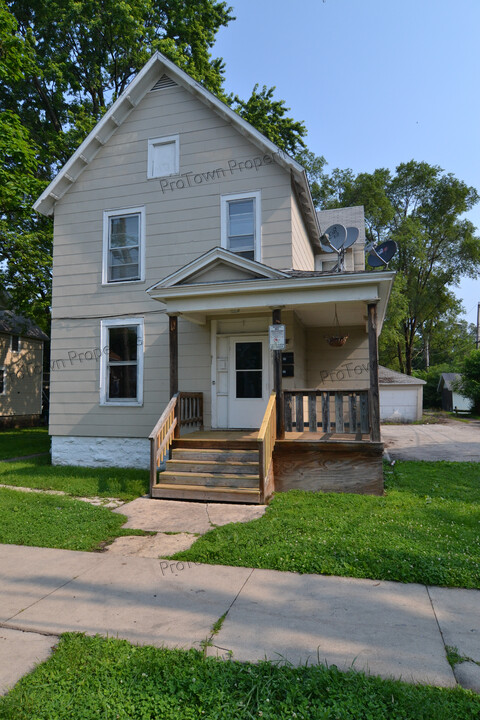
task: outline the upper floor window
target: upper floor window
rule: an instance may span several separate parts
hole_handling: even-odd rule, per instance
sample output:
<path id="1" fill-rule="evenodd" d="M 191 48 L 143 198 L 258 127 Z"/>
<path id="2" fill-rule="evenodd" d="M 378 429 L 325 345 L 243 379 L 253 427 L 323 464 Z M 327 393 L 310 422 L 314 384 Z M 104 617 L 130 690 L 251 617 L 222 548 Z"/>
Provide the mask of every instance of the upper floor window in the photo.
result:
<path id="1" fill-rule="evenodd" d="M 102 404 L 141 405 L 143 400 L 143 318 L 127 318 L 125 319 L 109 319 L 101 322 L 101 344 L 104 351 L 101 356 L 100 400 Z"/>
<path id="2" fill-rule="evenodd" d="M 0 395 L 2 395 L 6 393 L 5 371 L 5 368 L 2 367 L 1 369 L 0 367 Z"/>
<path id="3" fill-rule="evenodd" d="M 261 261 L 261 191 L 256 192 L 231 195 L 221 197 L 221 245 L 228 250 L 248 259 Z"/>
<path id="4" fill-rule="evenodd" d="M 144 279 L 144 262 L 145 208 L 134 208 L 118 211 L 105 211 L 104 217 L 103 283 L 130 282 Z"/>
<path id="5" fill-rule="evenodd" d="M 148 160 L 147 177 L 152 178 L 161 177 L 169 175 L 178 174 L 179 170 L 179 135 L 153 139 L 148 139 Z"/>
<path id="6" fill-rule="evenodd" d="M 19 352 L 20 350 L 20 336 L 18 335 L 12 335 L 11 338 L 11 351 L 14 352 Z"/>

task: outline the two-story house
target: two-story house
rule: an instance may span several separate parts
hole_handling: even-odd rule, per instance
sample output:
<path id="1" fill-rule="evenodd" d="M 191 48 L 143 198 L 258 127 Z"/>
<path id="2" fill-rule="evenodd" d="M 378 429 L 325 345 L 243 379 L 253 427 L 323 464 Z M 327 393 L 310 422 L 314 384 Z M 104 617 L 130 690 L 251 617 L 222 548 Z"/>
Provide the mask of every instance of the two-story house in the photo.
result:
<path id="1" fill-rule="evenodd" d="M 155 54 L 97 125 L 34 205 L 37 211 L 54 217 L 54 237 L 50 427 L 53 463 L 64 464 L 151 467 L 153 497 L 221 499 L 257 502 L 268 497 L 274 489 L 331 487 L 376 492 L 381 491 L 381 448 L 378 420 L 377 336 L 381 329 L 393 277 L 391 272 L 365 272 L 363 237 L 346 250 L 340 273 L 321 240 L 325 227 L 320 227 L 303 167 L 161 54 Z"/>

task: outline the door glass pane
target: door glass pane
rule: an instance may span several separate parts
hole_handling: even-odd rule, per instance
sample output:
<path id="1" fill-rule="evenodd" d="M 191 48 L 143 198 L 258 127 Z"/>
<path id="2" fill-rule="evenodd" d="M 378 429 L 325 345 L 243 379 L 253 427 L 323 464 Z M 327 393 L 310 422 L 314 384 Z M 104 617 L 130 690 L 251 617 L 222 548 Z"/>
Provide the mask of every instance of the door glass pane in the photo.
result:
<path id="1" fill-rule="evenodd" d="M 235 364 L 236 370 L 262 370 L 262 342 L 239 342 L 235 344 L 235 354 L 236 352 Z"/>
<path id="2" fill-rule="evenodd" d="M 236 371 L 236 398 L 262 398 L 262 371 L 252 370 L 248 371 Z"/>
<path id="3" fill-rule="evenodd" d="M 262 398 L 262 342 L 236 342 L 235 347 L 236 392 L 236 398 Z"/>

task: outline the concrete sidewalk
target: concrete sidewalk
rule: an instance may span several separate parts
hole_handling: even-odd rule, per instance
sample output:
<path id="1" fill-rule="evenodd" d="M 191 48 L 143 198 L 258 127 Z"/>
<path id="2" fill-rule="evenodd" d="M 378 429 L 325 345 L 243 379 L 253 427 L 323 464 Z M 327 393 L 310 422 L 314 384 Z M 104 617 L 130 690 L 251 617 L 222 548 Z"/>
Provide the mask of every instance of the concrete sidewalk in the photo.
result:
<path id="1" fill-rule="evenodd" d="M 446 658 L 445 645 L 457 646 L 459 653 L 480 662 L 480 591 L 436 588 L 390 582 L 340 578 L 251 569 L 178 563 L 164 560 L 7 545 L 0 545 L 0 691 L 8 689 L 38 661 L 46 658 L 61 632 L 73 631 L 122 637 L 134 643 L 183 648 L 200 647 L 203 640 L 211 640 L 208 654 L 241 660 L 284 659 L 295 664 L 325 662 L 346 669 L 352 667 L 385 677 L 449 687 L 456 685 L 456 679 Z M 469 662 L 466 669 L 478 683 L 480 667 Z M 215 622 L 227 612 L 219 633 L 211 634 Z"/>

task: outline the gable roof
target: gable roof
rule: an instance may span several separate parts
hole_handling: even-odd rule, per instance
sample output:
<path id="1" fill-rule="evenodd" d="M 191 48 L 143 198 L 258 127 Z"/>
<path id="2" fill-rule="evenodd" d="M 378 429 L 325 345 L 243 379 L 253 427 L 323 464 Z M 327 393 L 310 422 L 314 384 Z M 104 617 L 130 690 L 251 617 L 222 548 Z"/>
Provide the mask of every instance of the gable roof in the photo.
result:
<path id="1" fill-rule="evenodd" d="M 210 269 L 221 266 L 241 271 L 245 280 L 260 279 L 278 279 L 287 277 L 286 273 L 267 266 L 255 261 L 244 258 L 223 248 L 215 247 L 150 287 L 145 292 L 150 293 L 161 288 L 167 288 L 179 285 L 184 285 L 197 278 Z"/>
<path id="2" fill-rule="evenodd" d="M 437 390 L 439 390 L 443 387 L 450 391 L 454 391 L 452 385 L 454 381 L 460 381 L 462 378 L 461 374 L 452 372 L 447 372 L 441 374 L 438 385 Z"/>
<path id="3" fill-rule="evenodd" d="M 48 336 L 36 325 L 30 320 L 22 316 L 14 314 L 11 310 L 0 311 L 0 333 L 15 335 L 32 338 L 44 341 L 48 340 Z"/>
<path id="4" fill-rule="evenodd" d="M 379 385 L 420 385 L 427 384 L 425 380 L 404 374 L 386 367 L 378 365 Z"/>
<path id="5" fill-rule="evenodd" d="M 318 224 L 307 178 L 303 167 L 228 106 L 163 55 L 156 51 L 149 60 L 99 122 L 33 205 L 35 210 L 45 215 L 53 215 L 56 202 L 64 195 L 86 167 L 143 98 L 160 81 L 164 82 L 165 75 L 187 90 L 224 119 L 263 152 L 272 154 L 276 162 L 290 173 L 313 242 L 319 243 Z"/>

